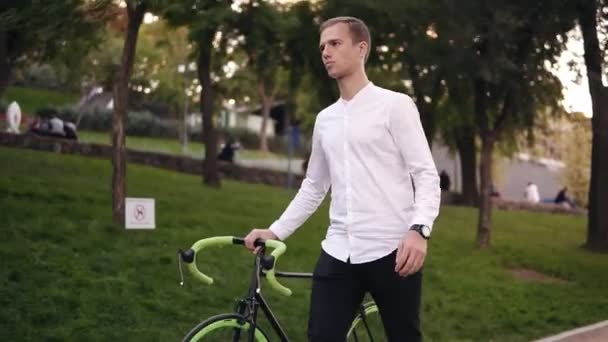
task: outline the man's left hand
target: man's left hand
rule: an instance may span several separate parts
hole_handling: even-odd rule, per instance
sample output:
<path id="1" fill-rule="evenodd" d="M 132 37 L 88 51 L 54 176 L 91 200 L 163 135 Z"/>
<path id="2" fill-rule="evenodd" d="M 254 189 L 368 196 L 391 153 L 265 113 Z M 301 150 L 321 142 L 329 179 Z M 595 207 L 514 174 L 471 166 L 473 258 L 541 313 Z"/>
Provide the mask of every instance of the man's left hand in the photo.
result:
<path id="1" fill-rule="evenodd" d="M 396 261 L 395 272 L 398 272 L 400 276 L 404 277 L 418 272 L 421 268 L 423 266 L 427 251 L 427 240 L 422 237 L 418 232 L 410 230 L 405 234 L 404 238 L 400 241 L 397 252 Z"/>

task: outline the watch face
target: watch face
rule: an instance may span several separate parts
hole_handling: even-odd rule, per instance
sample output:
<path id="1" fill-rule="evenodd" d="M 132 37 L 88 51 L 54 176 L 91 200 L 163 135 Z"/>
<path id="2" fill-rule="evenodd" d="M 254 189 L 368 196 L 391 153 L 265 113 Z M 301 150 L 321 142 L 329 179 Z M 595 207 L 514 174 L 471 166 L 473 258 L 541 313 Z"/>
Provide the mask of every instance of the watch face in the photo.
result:
<path id="1" fill-rule="evenodd" d="M 427 225 L 423 225 L 421 228 L 422 233 L 425 237 L 429 237 L 431 233 L 430 227 L 426 226 Z"/>

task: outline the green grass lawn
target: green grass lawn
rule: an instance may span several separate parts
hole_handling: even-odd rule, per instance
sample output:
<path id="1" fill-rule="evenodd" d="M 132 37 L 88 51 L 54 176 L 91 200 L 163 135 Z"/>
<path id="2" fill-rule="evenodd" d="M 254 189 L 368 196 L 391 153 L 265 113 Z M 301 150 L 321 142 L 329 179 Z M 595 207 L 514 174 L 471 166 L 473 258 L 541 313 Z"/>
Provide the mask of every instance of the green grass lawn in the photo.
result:
<path id="1" fill-rule="evenodd" d="M 134 165 L 128 167 L 128 194 L 133 197 L 152 197 L 156 199 L 157 227 L 154 231 L 128 231 L 112 226 L 110 211 L 110 163 L 104 160 L 4 148 L 0 148 L 0 223 L 0 341 L 177 341 L 202 318 L 231 310 L 235 298 L 245 293 L 252 261 L 251 254 L 238 246 L 210 250 L 199 258 L 199 266 L 217 280 L 213 286 L 200 285 L 187 273 L 185 286 L 180 287 L 176 259 L 176 249 L 190 246 L 197 239 L 218 235 L 244 235 L 252 227 L 264 227 L 280 214 L 293 195 L 289 190 L 225 181 L 221 190 L 205 188 L 198 177 Z M 426 341 L 524 341 L 608 318 L 608 256 L 588 253 L 580 248 L 585 236 L 585 220 L 578 217 L 517 212 L 494 212 L 492 249 L 481 251 L 473 248 L 477 214 L 472 208 L 444 207 L 436 224 L 425 269 L 422 320 Z M 313 267 L 328 223 L 326 202 L 314 216 L 287 241 L 288 249 L 279 266 L 281 270 L 310 271 Z M 272 307 L 295 341 L 305 341 L 309 288 L 308 281 L 295 279 L 284 282 L 295 291 L 292 297 L 281 297 L 266 285 L 265 292 Z M 518 280 L 511 275 L 509 268 L 530 268 L 568 281 L 548 284 Z"/>
<path id="2" fill-rule="evenodd" d="M 77 94 L 68 94 L 51 90 L 14 86 L 16 87 L 9 87 L 3 95 L 3 100 L 8 104 L 13 101 L 17 101 L 19 104 L 22 111 L 29 115 L 34 115 L 36 110 L 44 108 L 61 106 L 78 102 L 79 98 Z"/>
<path id="3" fill-rule="evenodd" d="M 126 140 L 127 147 L 133 149 L 137 150 L 158 152 L 170 154 L 185 155 L 201 159 L 204 155 L 204 145 L 199 142 L 188 141 L 188 149 L 184 152 L 183 148 L 178 139 L 157 138 L 133 136 L 129 136 Z M 106 133 L 89 131 L 79 131 L 78 135 L 81 142 L 104 144 L 111 144 L 111 138 L 110 133 Z M 259 151 L 255 150 L 238 150 L 238 154 L 240 158 L 252 159 L 273 158 L 279 158 L 279 156 L 273 153 L 263 154 Z"/>

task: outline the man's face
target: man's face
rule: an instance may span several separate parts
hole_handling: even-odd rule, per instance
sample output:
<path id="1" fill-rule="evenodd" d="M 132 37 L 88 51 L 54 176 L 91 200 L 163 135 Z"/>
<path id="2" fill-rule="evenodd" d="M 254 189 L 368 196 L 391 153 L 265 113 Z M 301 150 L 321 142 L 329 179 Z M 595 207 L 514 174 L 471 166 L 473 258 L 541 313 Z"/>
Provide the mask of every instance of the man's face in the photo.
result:
<path id="1" fill-rule="evenodd" d="M 319 45 L 323 62 L 329 76 L 335 79 L 340 79 L 353 73 L 361 66 L 364 60 L 365 52 L 365 42 L 360 42 L 354 45 L 348 24 L 344 23 L 339 23 L 328 27 L 322 31 Z"/>

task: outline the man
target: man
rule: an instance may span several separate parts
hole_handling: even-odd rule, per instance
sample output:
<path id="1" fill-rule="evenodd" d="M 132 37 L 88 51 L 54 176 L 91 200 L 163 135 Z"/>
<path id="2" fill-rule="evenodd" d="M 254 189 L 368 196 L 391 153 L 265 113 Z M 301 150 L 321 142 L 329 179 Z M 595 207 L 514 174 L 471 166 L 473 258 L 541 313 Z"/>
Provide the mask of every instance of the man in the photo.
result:
<path id="1" fill-rule="evenodd" d="M 451 186 L 451 182 L 450 178 L 448 174 L 445 170 L 442 170 L 439 175 L 440 181 L 440 189 L 443 191 L 449 191 Z"/>
<path id="2" fill-rule="evenodd" d="M 432 225 L 439 211 L 440 197 L 439 178 L 420 121 L 419 114 L 413 101 L 406 95 L 377 87 L 368 80 L 364 66 L 371 48 L 369 29 L 361 20 L 350 17 L 338 17 L 321 24 L 320 48 L 323 62 L 329 75 L 337 81 L 340 91 L 340 99 L 317 115 L 313 133 L 312 151 L 305 178 L 297 194 L 280 218 L 267 229 L 254 229 L 246 237 L 247 248 L 254 249 L 253 242 L 258 238 L 284 240 L 306 221 L 324 199 L 327 191 L 331 187 L 330 223 L 320 256 L 314 271 L 308 332 L 309 341 L 344 341 L 347 331 L 366 292 L 370 293 L 378 305 L 383 324 L 389 341 L 421 341 L 419 317 L 422 275 L 420 271 L 425 258 Z"/>

